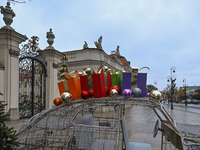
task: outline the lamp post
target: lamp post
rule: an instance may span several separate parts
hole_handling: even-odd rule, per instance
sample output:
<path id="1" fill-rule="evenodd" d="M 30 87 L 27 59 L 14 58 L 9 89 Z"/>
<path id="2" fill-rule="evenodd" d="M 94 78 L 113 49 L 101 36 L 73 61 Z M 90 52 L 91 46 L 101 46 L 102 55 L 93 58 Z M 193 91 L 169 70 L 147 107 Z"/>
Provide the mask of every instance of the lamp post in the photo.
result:
<path id="1" fill-rule="evenodd" d="M 67 63 L 69 59 L 69 57 L 65 54 L 62 56 L 58 58 L 61 60 L 62 66 L 60 72 L 61 73 L 67 72 L 68 74 Z"/>
<path id="2" fill-rule="evenodd" d="M 175 92 L 175 84 L 176 78 L 173 79 L 172 73 L 176 73 L 175 72 L 176 67 L 174 66 L 173 65 L 170 69 L 170 76 L 167 81 L 168 83 L 170 79 L 171 83 L 171 109 L 173 109 L 173 103 L 172 96 Z"/>
<path id="3" fill-rule="evenodd" d="M 186 88 L 187 88 L 186 84 L 186 80 L 187 79 L 183 78 L 183 82 L 185 82 L 185 87 L 184 91 L 185 95 L 185 106 L 187 106 L 186 93 Z"/>

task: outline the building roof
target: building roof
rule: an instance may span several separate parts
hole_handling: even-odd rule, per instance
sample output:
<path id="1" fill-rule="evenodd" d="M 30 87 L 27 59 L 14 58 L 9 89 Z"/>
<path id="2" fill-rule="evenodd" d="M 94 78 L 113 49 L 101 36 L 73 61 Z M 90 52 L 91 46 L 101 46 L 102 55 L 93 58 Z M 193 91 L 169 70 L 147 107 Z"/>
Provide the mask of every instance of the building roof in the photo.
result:
<path id="1" fill-rule="evenodd" d="M 129 65 L 129 63 L 126 59 L 125 57 L 121 56 L 120 55 L 121 62 L 122 60 L 123 65 Z M 109 56 L 114 59 L 116 54 L 110 54 Z"/>

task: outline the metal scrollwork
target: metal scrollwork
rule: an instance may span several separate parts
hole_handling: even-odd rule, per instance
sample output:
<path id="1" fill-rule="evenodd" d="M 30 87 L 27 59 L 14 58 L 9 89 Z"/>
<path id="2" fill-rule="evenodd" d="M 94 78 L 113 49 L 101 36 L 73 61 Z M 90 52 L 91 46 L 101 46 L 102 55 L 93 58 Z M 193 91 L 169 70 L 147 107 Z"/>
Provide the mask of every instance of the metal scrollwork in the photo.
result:
<path id="1" fill-rule="evenodd" d="M 21 51 L 20 49 L 19 62 L 19 104 L 20 118 L 29 117 L 31 117 L 36 114 L 41 112 L 41 111 L 45 109 L 45 105 L 46 85 L 46 64 L 47 64 L 44 57 L 40 54 L 40 50 L 38 46 L 38 42 L 39 38 L 37 36 L 33 36 L 28 42 L 27 44 L 23 45 Z"/>

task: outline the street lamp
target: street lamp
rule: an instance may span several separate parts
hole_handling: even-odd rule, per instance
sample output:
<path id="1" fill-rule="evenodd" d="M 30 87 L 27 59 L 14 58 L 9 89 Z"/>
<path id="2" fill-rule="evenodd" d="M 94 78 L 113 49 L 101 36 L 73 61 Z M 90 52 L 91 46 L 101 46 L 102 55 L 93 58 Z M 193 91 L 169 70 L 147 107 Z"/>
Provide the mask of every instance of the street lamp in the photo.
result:
<path id="1" fill-rule="evenodd" d="M 187 79 L 183 78 L 183 82 L 185 82 L 185 86 L 184 90 L 185 96 L 185 106 L 187 106 L 186 93 L 186 88 L 187 88 L 186 84 L 186 80 Z"/>
<path id="2" fill-rule="evenodd" d="M 172 96 L 175 92 L 175 84 L 176 78 L 173 79 L 172 73 L 176 73 L 175 72 L 176 67 L 174 66 L 173 65 L 170 69 L 170 75 L 172 75 L 168 78 L 167 82 L 171 81 L 171 109 L 173 109 L 173 103 Z"/>
<path id="3" fill-rule="evenodd" d="M 62 66 L 60 72 L 61 73 L 67 72 L 68 74 L 67 63 L 69 59 L 69 57 L 65 54 L 62 56 L 58 58 L 61 60 Z"/>

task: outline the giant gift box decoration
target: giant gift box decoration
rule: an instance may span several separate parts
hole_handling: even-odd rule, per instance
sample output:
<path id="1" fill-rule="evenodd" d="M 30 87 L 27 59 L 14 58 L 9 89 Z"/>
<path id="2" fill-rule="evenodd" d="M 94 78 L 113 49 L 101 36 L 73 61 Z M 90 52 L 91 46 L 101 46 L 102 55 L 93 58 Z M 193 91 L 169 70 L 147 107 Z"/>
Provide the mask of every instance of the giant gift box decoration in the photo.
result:
<path id="1" fill-rule="evenodd" d="M 146 91 L 146 89 L 147 73 L 138 73 L 138 67 L 136 67 L 132 68 L 132 72 L 124 72 L 121 70 L 117 72 L 116 73 L 114 69 L 109 70 L 109 72 L 107 66 L 102 66 L 98 68 L 96 72 L 92 69 L 91 68 L 87 68 L 83 69 L 83 75 L 79 77 L 79 74 L 77 70 L 74 71 L 70 73 L 64 73 L 64 75 L 65 79 L 58 83 L 59 91 L 60 91 L 60 95 L 65 92 L 69 92 L 72 96 L 72 100 L 81 99 L 81 95 L 82 93 L 82 96 L 85 91 L 89 94 L 89 97 L 99 98 L 109 96 L 109 94 L 112 88 L 110 87 L 118 86 L 120 90 L 122 91 L 117 94 L 121 95 L 124 90 L 130 89 L 132 91 L 137 88 L 141 89 L 142 93 L 139 97 L 145 97 Z"/>
<path id="2" fill-rule="evenodd" d="M 138 67 L 132 67 L 131 81 L 131 88 L 132 92 L 136 87 L 137 89 L 137 83 L 138 71 Z"/>
<path id="3" fill-rule="evenodd" d="M 122 79 L 122 91 L 124 91 L 126 89 L 131 89 L 131 73 L 129 72 L 123 72 Z"/>
<path id="4" fill-rule="evenodd" d="M 81 89 L 82 91 L 86 91 L 93 90 L 92 73 L 93 74 L 94 74 L 94 70 L 90 68 L 85 69 L 87 68 L 83 69 L 83 74 L 80 78 L 81 85 Z"/>
<path id="5" fill-rule="evenodd" d="M 71 93 L 72 97 L 72 100 L 81 99 L 81 87 L 79 77 L 78 71 L 76 70 L 70 73 L 66 73 L 64 74 L 66 78 L 66 80 L 64 80 L 58 83 L 58 87 L 60 92 L 60 96 L 63 92 L 67 92 Z"/>
<path id="6" fill-rule="evenodd" d="M 106 72 L 105 74 L 104 72 L 104 78 L 106 90 L 107 97 L 109 94 L 109 92 L 112 85 L 111 79 L 111 75 L 110 72 Z"/>
<path id="7" fill-rule="evenodd" d="M 122 88 L 122 77 L 123 71 L 119 70 L 121 71 L 115 72 L 116 71 L 112 69 L 110 72 L 111 72 L 111 78 L 112 86 L 116 85 L 120 87 L 121 90 Z M 121 94 L 120 92 L 119 94 Z"/>
<path id="8" fill-rule="evenodd" d="M 111 78 L 110 73 L 106 73 L 104 69 L 106 67 L 102 66 L 98 68 L 96 72 L 93 69 L 89 68 L 83 70 L 84 74 L 87 74 L 80 77 L 81 87 L 82 91 L 86 91 L 93 90 L 93 94 L 94 98 L 99 98 L 108 96 L 106 94 L 106 89 L 109 90 L 111 86 Z"/>
<path id="9" fill-rule="evenodd" d="M 106 97 L 106 91 L 105 87 L 104 74 L 100 73 L 101 74 L 93 74 L 92 77 L 93 84 L 94 98 L 97 98 Z"/>
<path id="10" fill-rule="evenodd" d="M 138 73 L 137 83 L 137 87 L 141 89 L 142 92 L 140 97 L 145 97 L 146 95 L 146 87 L 147 77 L 147 73 Z"/>

